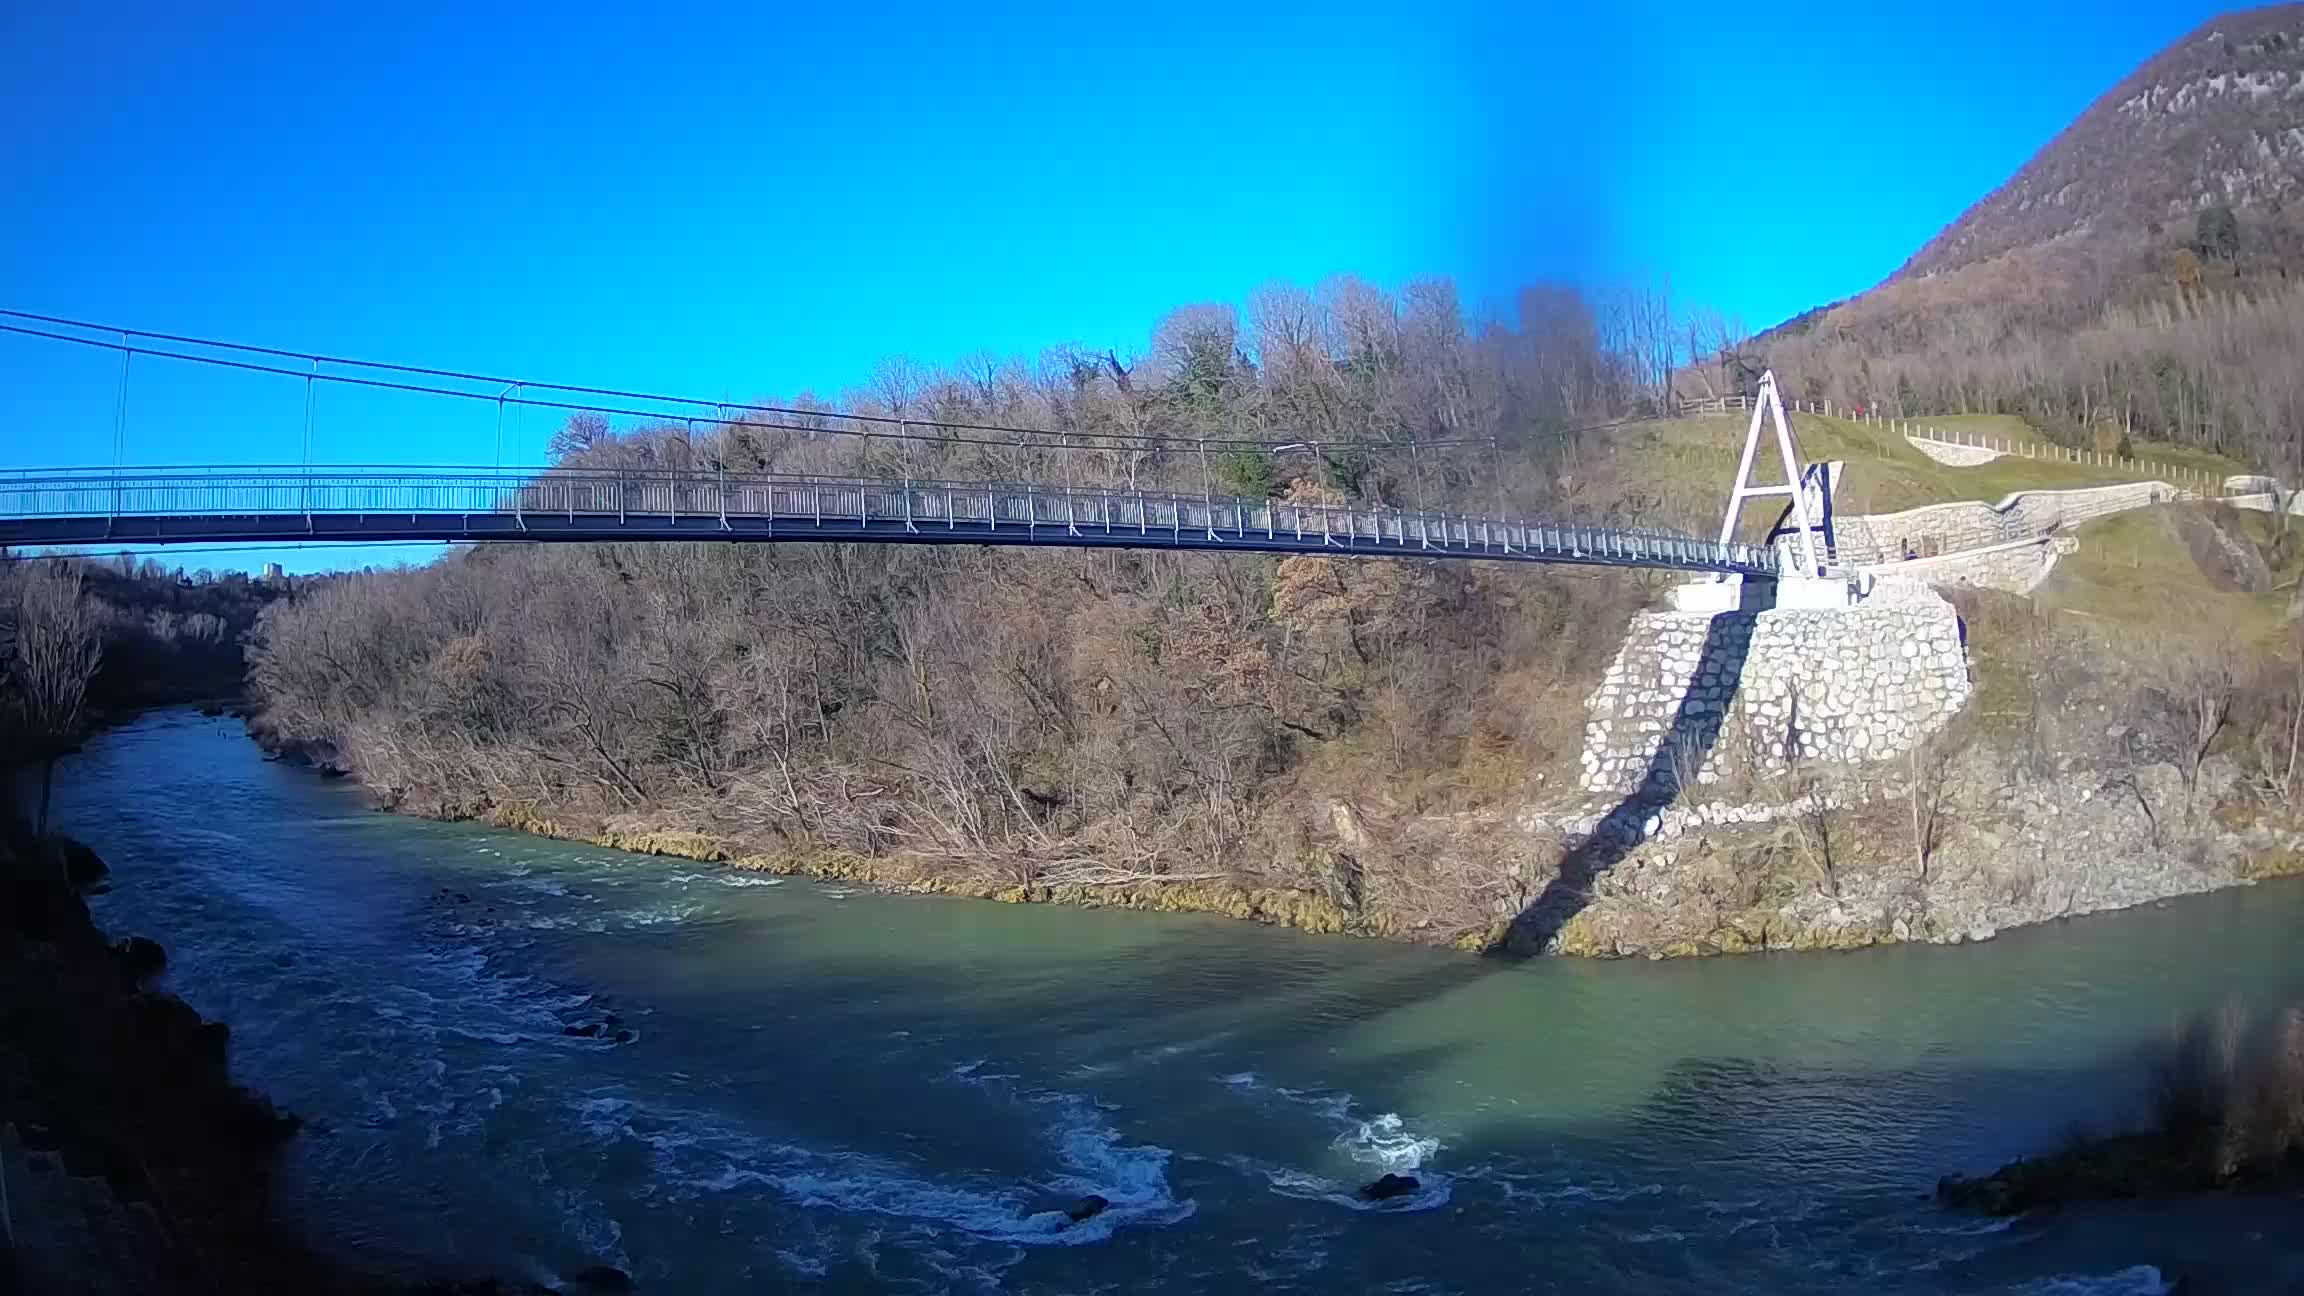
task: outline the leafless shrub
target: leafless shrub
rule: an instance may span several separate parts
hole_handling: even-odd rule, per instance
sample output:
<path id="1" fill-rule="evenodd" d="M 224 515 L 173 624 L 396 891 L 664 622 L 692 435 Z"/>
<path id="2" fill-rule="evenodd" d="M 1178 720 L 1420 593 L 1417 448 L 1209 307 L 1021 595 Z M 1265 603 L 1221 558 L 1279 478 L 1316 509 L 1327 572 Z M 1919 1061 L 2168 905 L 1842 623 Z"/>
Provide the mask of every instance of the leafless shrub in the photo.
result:
<path id="1" fill-rule="evenodd" d="M 1709 747 L 1698 735 L 1677 729 L 1667 736 L 1661 755 L 1672 792 L 1683 800 L 1697 793 L 1702 786 L 1702 777 L 1706 772 Z"/>
<path id="2" fill-rule="evenodd" d="M 1845 848 L 1843 838 L 1843 809 L 1846 799 L 1839 788 L 1817 771 L 1796 765 L 1789 770 L 1760 782 L 1769 800 L 1782 808 L 1777 838 L 1789 848 L 1823 893 L 1836 899 L 1840 896 L 1840 868 Z"/>
<path id="3" fill-rule="evenodd" d="M 2236 653 L 2221 641 L 2161 639 L 2139 657 L 2144 686 L 2138 693 L 2135 710 L 2137 726 L 2176 770 L 2183 786 L 2185 822 L 2193 820 L 2201 766 L 2230 723 L 2242 688 L 2244 666 Z"/>
<path id="4" fill-rule="evenodd" d="M 34 563 L 16 575 L 8 594 L 11 646 L 0 683 L 0 704 L 6 711 L 4 723 L 14 731 L 20 749 L 41 759 L 43 774 L 35 828 L 44 834 L 55 759 L 75 744 L 82 731 L 89 687 L 103 656 L 99 609 L 84 595 L 80 567 L 64 560 Z"/>
<path id="5" fill-rule="evenodd" d="M 14 591 L 14 651 L 8 666 L 8 703 L 20 731 L 45 748 L 72 742 L 79 734 L 89 685 L 103 657 L 96 609 L 83 595 L 82 578 L 76 566 L 63 562 L 34 563 L 17 581 Z"/>
<path id="6" fill-rule="evenodd" d="M 1929 884 L 1931 865 L 1950 818 L 1956 791 L 1952 770 L 1960 739 L 1957 735 L 1941 732 L 1913 745 L 1906 754 L 1906 797 L 1916 881 L 1923 889 Z"/>
<path id="7" fill-rule="evenodd" d="M 2209 1133 L 2214 1139 L 2214 1173 L 2223 1178 L 2276 1168 L 2304 1151 L 2304 1006 L 2254 1018 L 2234 1004 L 2218 1013 L 2188 1019 L 2151 1064 L 2149 1095 L 2155 1127 L 2173 1134 Z"/>

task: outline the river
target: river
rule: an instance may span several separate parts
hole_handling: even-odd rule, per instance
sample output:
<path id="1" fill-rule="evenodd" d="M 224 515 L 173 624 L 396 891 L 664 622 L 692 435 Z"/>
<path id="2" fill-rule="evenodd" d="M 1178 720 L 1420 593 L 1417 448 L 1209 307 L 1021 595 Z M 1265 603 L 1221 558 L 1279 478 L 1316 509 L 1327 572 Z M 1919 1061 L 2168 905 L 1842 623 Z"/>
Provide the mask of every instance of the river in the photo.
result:
<path id="1" fill-rule="evenodd" d="M 357 788 L 262 759 L 232 721 L 164 710 L 98 737 L 59 774 L 56 819 L 113 865 L 98 920 L 166 944 L 171 987 L 232 1027 L 235 1073 L 310 1122 L 287 1152 L 286 1207 L 318 1244 L 373 1266 L 549 1279 L 601 1262 L 629 1269 L 645 1292 L 1912 1292 L 2147 1293 L 2183 1273 L 2211 1290 L 2283 1289 L 2304 1277 L 2293 1197 L 2090 1208 L 2017 1224 L 1951 1215 L 1927 1200 L 1935 1176 L 2042 1150 L 2075 1125 L 2114 1125 L 2141 1110 L 2138 1052 L 2185 1014 L 2304 995 L 2304 886 L 2264 885 L 2004 936 L 1985 945 L 1673 962 L 1499 961 L 1203 919 L 869 894 L 368 811 Z M 1388 1169 L 1420 1178 L 1417 1194 L 1371 1207 L 1351 1190 Z M 1064 1229 L 1051 1210 L 1090 1192 L 1113 1202 L 1101 1217 Z M 629 1042 L 565 1035 L 613 1016 Z"/>

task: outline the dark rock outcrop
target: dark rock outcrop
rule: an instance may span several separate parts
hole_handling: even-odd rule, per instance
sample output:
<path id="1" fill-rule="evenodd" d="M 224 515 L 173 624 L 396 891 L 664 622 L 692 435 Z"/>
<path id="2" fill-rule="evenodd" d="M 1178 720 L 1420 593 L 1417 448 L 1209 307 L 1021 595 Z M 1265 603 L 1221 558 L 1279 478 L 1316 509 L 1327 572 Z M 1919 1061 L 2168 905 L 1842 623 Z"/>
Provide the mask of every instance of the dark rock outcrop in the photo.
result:
<path id="1" fill-rule="evenodd" d="M 49 847 L 59 861 L 66 879 L 74 887 L 85 888 L 93 885 L 107 876 L 110 868 L 89 846 L 68 837 L 56 834 L 48 839 Z"/>
<path id="2" fill-rule="evenodd" d="M 142 988 L 144 983 L 157 976 L 166 968 L 165 949 L 156 942 L 142 936 L 131 936 L 115 944 L 112 949 L 123 979 L 123 988 L 133 990 Z"/>
<path id="3" fill-rule="evenodd" d="M 1109 1200 L 1101 1195 L 1089 1194 L 1065 1209 L 1065 1213 L 1068 1222 L 1079 1223 L 1097 1216 L 1109 1208 L 1110 1204 Z"/>
<path id="4" fill-rule="evenodd" d="M 1420 1181 L 1414 1177 L 1387 1173 L 1359 1189 L 1358 1195 L 1365 1200 L 1379 1202 L 1411 1194 L 1420 1188 Z"/>
<path id="5" fill-rule="evenodd" d="M 2219 1169 L 2218 1136 L 2212 1127 L 2198 1130 L 2140 1133 L 2081 1140 L 2050 1155 L 2017 1160 L 1984 1177 L 1948 1176 L 1939 1181 L 1935 1196 L 1946 1206 L 1997 1216 L 2010 1216 L 2078 1202 L 2120 1200 L 2224 1189 L 2293 1189 L 2304 1186 L 2304 1161 L 2290 1156 L 2273 1165 L 2228 1172 Z"/>

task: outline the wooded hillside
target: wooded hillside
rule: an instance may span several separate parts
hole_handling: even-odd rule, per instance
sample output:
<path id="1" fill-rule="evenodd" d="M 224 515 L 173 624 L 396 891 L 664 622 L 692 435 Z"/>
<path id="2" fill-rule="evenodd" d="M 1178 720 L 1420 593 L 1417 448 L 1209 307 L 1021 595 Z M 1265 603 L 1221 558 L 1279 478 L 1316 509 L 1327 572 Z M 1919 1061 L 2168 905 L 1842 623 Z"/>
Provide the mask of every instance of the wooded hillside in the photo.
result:
<path id="1" fill-rule="evenodd" d="M 514 819 L 622 816 L 801 851 L 905 855 L 940 869 L 1023 884 L 1214 880 L 1305 887 L 1338 903 L 1466 927 L 1523 902 L 1507 872 L 1434 857 L 1377 864 L 1307 847 L 1345 797 L 1400 813 L 1492 801 L 1574 761 L 1581 732 L 1580 681 L 1613 650 L 1642 578 L 1481 564 L 1145 553 L 701 545 L 478 546 L 419 570 L 348 577 L 310 588 L 266 613 L 253 656 L 253 680 L 277 737 L 331 747 L 383 796 L 414 809 Z M 1062 479 L 1431 504 L 1453 500 L 1652 520 L 1659 502 L 1588 473 L 1573 424 L 1653 401 L 1667 366 L 1632 344 L 1640 332 L 1567 292 L 1532 293 L 1516 327 L 1471 331 L 1445 285 L 1418 285 L 1397 300 L 1350 282 L 1322 294 L 1267 292 L 1247 314 L 1201 306 L 1169 317 L 1142 361 L 1074 355 L 937 372 L 893 364 L 852 401 L 862 411 L 935 421 L 949 440 L 909 441 L 757 426 L 626 428 L 578 415 L 557 442 L 564 463 L 685 464 L 965 480 Z M 1280 430 L 1327 447 L 1318 456 L 1233 448 L 1206 462 L 1188 438 Z M 1095 450 L 967 437 L 961 423 L 1129 435 Z"/>

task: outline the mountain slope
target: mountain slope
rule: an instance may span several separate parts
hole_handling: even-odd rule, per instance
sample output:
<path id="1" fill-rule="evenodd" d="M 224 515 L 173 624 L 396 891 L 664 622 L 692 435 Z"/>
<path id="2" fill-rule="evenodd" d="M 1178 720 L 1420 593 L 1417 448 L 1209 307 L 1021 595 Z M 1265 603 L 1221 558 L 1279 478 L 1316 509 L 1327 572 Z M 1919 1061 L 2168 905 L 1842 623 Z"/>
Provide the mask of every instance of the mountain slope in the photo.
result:
<path id="1" fill-rule="evenodd" d="M 1894 277 L 1900 279 L 1940 274 L 2006 252 L 2072 238 L 2146 232 L 2156 223 L 2188 235 L 2197 212 L 2218 205 L 2274 211 L 2304 193 L 2304 3 L 2224 14 L 2150 59 L 2096 102 L 2009 180 L 1930 241 Z"/>
<path id="2" fill-rule="evenodd" d="M 1806 312 L 1745 341 L 1732 340 L 1680 379 L 1683 395 L 1743 389 L 1769 368 L 1798 396 L 1875 408 L 1900 417 L 1983 414 L 2019 417 L 2057 441 L 2111 453 L 2135 438 L 2194 448 L 2304 480 L 2304 368 L 2295 361 L 2304 351 L 2304 3 L 2230 14 L 2202 27 L 2149 60 L 2105 94 L 2007 182 L 1931 240 L 1898 273 L 1860 295 Z"/>

